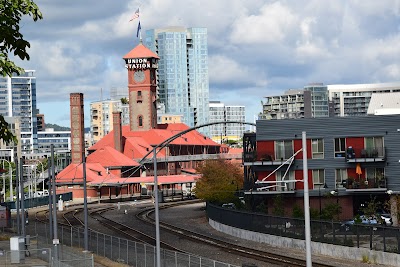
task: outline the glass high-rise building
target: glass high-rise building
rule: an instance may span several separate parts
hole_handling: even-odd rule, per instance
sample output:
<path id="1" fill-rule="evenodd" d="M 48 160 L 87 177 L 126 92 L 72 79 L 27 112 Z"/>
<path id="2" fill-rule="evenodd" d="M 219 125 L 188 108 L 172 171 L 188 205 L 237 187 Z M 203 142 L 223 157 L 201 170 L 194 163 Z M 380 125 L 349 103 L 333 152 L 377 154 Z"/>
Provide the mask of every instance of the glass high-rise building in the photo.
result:
<path id="1" fill-rule="evenodd" d="M 26 154 L 37 153 L 38 149 L 37 134 L 37 119 L 36 90 L 36 78 L 34 74 L 35 70 L 26 70 L 24 73 L 10 77 L 0 77 L 0 114 L 6 117 L 19 117 L 21 137 L 21 143 L 20 145 L 22 154 Z"/>
<path id="2" fill-rule="evenodd" d="M 183 122 L 190 127 L 201 125 L 209 122 L 209 90 L 208 61 L 207 28 L 195 28 L 171 27 L 170 28 L 154 29 L 146 31 L 145 45 L 160 57 L 158 68 L 158 93 L 159 101 L 165 105 L 165 112 L 169 114 L 182 115 Z M 198 130 L 209 137 L 209 130 L 206 128 L 202 128 Z"/>

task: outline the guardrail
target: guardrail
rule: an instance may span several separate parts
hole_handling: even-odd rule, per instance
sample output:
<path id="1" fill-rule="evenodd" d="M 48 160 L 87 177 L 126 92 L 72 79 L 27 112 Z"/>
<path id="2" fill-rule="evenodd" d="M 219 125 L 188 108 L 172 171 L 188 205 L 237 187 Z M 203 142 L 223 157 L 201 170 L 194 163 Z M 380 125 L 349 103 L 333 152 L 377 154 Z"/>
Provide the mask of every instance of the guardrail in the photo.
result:
<path id="1" fill-rule="evenodd" d="M 360 248 L 368 248 L 372 250 L 396 253 L 400 253 L 400 228 L 377 225 L 354 224 L 350 222 L 345 223 L 329 221 L 315 220 L 311 220 L 311 241 Z M 304 219 L 272 216 L 264 214 L 228 209 L 207 203 L 206 211 L 208 218 L 223 224 L 237 228 L 272 235 L 300 239 L 305 239 L 305 234 Z"/>

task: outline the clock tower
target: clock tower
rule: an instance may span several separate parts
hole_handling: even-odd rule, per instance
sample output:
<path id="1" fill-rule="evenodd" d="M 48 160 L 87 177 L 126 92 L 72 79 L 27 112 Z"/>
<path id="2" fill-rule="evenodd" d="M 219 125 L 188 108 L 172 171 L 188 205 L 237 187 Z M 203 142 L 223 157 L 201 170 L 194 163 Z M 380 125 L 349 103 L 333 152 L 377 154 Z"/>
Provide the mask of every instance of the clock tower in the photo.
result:
<path id="1" fill-rule="evenodd" d="M 159 57 L 149 49 L 146 47 L 141 43 L 122 58 L 125 60 L 125 65 L 128 71 L 129 106 L 130 122 L 130 131 L 145 131 L 157 128 L 157 94 L 156 71 L 158 64 Z"/>

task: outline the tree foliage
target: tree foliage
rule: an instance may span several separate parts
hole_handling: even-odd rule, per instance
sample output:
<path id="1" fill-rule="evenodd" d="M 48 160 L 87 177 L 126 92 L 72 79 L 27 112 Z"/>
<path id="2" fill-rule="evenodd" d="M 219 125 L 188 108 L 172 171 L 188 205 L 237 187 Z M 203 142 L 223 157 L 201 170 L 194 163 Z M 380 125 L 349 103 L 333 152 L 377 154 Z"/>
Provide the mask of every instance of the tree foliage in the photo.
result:
<path id="1" fill-rule="evenodd" d="M 23 16 L 26 15 L 32 16 L 33 20 L 36 21 L 42 18 L 42 14 L 36 4 L 30 0 L 4 0 L 0 2 L 0 33 L 1 31 L 0 40 L 0 72 L 2 76 L 10 76 L 14 73 L 20 74 L 23 70 L 23 69 L 10 60 L 7 53 L 13 52 L 15 56 L 16 56 L 23 60 L 29 60 L 30 58 L 26 50 L 26 49 L 30 47 L 30 43 L 23 38 L 23 35 L 20 31 L 20 27 L 19 25 Z"/>
<path id="2" fill-rule="evenodd" d="M 6 143 L 9 143 L 14 142 L 15 144 L 17 143 L 17 139 L 9 129 L 8 127 L 8 123 L 7 123 L 2 115 L 0 115 L 0 140 L 2 140 Z"/>
<path id="3" fill-rule="evenodd" d="M 234 202 L 239 198 L 235 193 L 242 188 L 243 182 L 243 172 L 239 165 L 225 160 L 207 160 L 196 169 L 202 176 L 196 183 L 196 188 L 194 189 L 196 197 L 215 203 L 223 203 Z"/>
<path id="4" fill-rule="evenodd" d="M 25 50 L 30 47 L 30 43 L 23 38 L 23 35 L 20 31 L 20 24 L 22 17 L 27 15 L 32 17 L 34 21 L 42 18 L 42 14 L 36 4 L 30 0 L 2 0 L 0 3 L 0 75 L 4 77 L 13 75 L 13 73 L 20 74 L 23 72 L 23 68 L 16 65 L 13 61 L 9 59 L 9 53 L 13 52 L 14 56 L 18 57 L 23 60 L 30 60 L 29 53 Z M 5 143 L 9 143 L 12 141 L 16 142 L 16 140 L 12 133 L 8 129 L 8 125 L 5 121 L 2 115 L 0 115 L 0 137 Z"/>

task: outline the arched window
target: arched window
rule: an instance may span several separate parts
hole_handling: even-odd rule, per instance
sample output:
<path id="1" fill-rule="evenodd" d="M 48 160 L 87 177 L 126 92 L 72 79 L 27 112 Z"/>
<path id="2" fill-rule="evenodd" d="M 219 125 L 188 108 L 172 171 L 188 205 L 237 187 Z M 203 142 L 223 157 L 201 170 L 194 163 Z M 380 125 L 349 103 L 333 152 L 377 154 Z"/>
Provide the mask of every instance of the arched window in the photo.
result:
<path id="1" fill-rule="evenodd" d="M 141 116 L 138 116 L 138 125 L 139 127 L 143 127 L 143 116 L 139 115 Z"/>

